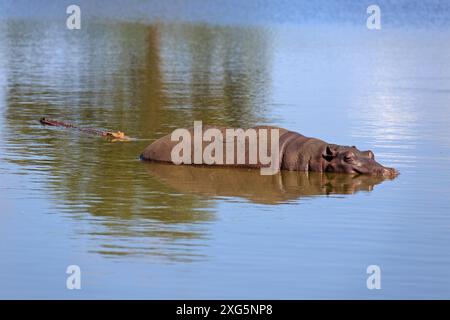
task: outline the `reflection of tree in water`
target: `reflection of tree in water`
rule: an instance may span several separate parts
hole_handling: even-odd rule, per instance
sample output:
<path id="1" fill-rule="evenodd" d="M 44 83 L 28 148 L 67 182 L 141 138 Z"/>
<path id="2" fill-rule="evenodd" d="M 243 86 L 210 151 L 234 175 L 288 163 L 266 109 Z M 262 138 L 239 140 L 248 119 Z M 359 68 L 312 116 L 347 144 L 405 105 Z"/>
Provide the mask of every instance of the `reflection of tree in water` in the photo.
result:
<path id="1" fill-rule="evenodd" d="M 39 180 L 48 182 L 55 205 L 54 210 L 68 212 L 74 217 L 89 220 L 96 228 L 89 232 L 103 249 L 97 251 L 106 254 L 122 254 L 147 253 L 163 255 L 170 259 L 184 258 L 193 260 L 196 243 L 207 236 L 208 230 L 206 222 L 213 219 L 210 201 L 195 195 L 180 193 L 149 176 L 137 157 L 150 140 L 143 140 L 127 143 L 109 143 L 101 139 L 54 128 L 44 128 L 36 121 L 43 115 L 91 127 L 124 130 L 129 136 L 154 139 L 169 132 L 175 127 L 190 126 L 193 120 L 237 126 L 253 124 L 261 119 L 260 101 L 255 97 L 264 95 L 267 78 L 267 57 L 263 34 L 256 30 L 200 27 L 147 26 L 135 24 L 105 25 L 87 28 L 81 33 L 66 33 L 51 25 L 38 26 L 15 22 L 7 26 L 6 33 L 7 81 L 6 136 L 7 145 L 6 156 L 9 161 L 23 166 L 25 172 Z M 151 243 L 143 246 L 132 239 L 145 239 Z M 85 211 L 92 215 L 86 218 Z"/>
<path id="2" fill-rule="evenodd" d="M 247 127 L 264 121 L 264 110 L 269 89 L 270 81 L 269 77 L 270 63 L 267 34 L 260 29 L 225 28 L 202 26 L 182 26 L 167 27 L 166 37 L 162 37 L 162 48 L 163 56 L 168 56 L 163 65 L 164 73 L 170 89 L 167 93 L 170 106 L 177 106 L 184 119 L 183 125 L 191 126 L 193 120 L 201 120 L 205 123 L 231 126 L 236 127 Z"/>

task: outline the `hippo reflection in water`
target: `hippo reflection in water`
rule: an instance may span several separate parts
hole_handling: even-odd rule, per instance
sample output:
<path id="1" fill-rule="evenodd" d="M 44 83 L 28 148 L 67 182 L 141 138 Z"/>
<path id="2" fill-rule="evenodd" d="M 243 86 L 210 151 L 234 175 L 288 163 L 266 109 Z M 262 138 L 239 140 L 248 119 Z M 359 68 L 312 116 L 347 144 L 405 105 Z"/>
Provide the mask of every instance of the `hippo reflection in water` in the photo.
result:
<path id="1" fill-rule="evenodd" d="M 360 174 L 364 174 L 389 178 L 395 177 L 398 173 L 395 169 L 384 167 L 376 161 L 372 151 L 360 151 L 354 146 L 345 146 L 328 143 L 319 139 L 306 137 L 298 133 L 290 131 L 286 129 L 269 126 L 259 126 L 252 129 L 279 129 L 279 161 L 277 169 L 293 171 L 328 172 L 337 173 Z M 172 149 L 180 142 L 176 141 L 171 141 L 171 135 L 167 135 L 148 145 L 139 158 L 146 160 L 162 162 L 172 162 L 171 155 Z M 249 150 L 247 141 L 245 151 L 245 163 L 238 165 L 226 165 L 229 166 L 252 167 L 263 167 L 259 160 L 256 164 L 249 163 Z M 212 128 L 219 129 L 225 138 L 225 128 L 221 127 L 204 127 L 203 131 Z M 188 129 L 193 141 L 194 133 L 194 128 Z M 203 150 L 210 143 L 206 141 L 202 141 Z M 194 150 L 194 146 L 191 146 L 191 153 L 193 158 Z"/>
<path id="2" fill-rule="evenodd" d="M 215 169 L 202 166 L 175 166 L 163 163 L 150 162 L 144 165 L 149 174 L 169 187 L 181 193 L 213 197 L 238 197 L 247 199 L 255 203 L 268 204 L 279 204 L 296 200 L 303 197 L 310 197 L 322 195 L 341 194 L 351 194 L 361 191 L 371 192 L 374 186 L 385 180 L 382 176 L 362 175 L 353 175 L 329 173 L 283 171 L 274 175 L 260 175 L 257 170 L 239 168 L 219 167 Z"/>

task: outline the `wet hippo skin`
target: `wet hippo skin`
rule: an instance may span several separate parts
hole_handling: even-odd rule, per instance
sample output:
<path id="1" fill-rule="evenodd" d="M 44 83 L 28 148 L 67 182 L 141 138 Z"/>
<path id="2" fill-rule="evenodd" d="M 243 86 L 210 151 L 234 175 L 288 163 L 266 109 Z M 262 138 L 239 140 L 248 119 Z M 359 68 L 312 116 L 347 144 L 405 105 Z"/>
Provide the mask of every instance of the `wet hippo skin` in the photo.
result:
<path id="1" fill-rule="evenodd" d="M 375 161 L 375 157 L 372 151 L 362 151 L 353 146 L 347 146 L 328 143 L 319 139 L 307 137 L 295 132 L 290 131 L 286 129 L 269 126 L 258 126 L 253 129 L 279 129 L 279 146 L 280 158 L 279 169 L 283 170 L 296 171 L 324 172 L 375 175 L 390 178 L 395 177 L 398 173 L 395 169 L 386 167 Z M 171 141 L 171 135 L 169 134 L 155 141 L 145 148 L 140 157 L 143 160 L 172 163 L 171 156 L 172 147 L 173 149 L 180 141 Z M 254 164 L 250 164 L 248 160 L 248 142 L 246 148 L 245 163 L 237 165 L 224 164 L 220 166 L 263 167 L 260 163 Z M 210 128 L 214 128 L 218 129 L 222 132 L 224 137 L 226 128 L 220 127 L 212 127 L 204 126 L 203 130 Z M 188 129 L 193 141 L 194 128 Z M 210 142 L 203 141 L 203 150 Z M 191 152 L 193 155 L 194 149 L 192 145 Z"/>

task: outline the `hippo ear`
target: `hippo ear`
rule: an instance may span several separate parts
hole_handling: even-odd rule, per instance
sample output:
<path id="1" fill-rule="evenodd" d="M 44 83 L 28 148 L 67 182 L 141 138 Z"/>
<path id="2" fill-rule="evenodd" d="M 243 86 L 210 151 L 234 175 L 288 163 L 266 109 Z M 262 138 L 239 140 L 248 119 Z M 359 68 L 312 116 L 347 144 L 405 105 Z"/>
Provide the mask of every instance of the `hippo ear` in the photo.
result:
<path id="1" fill-rule="evenodd" d="M 375 159 L 374 154 L 371 150 L 366 150 L 368 151 L 364 151 L 362 152 L 363 156 L 367 157 L 373 160 Z"/>
<path id="2" fill-rule="evenodd" d="M 329 145 L 327 145 L 326 149 L 322 155 L 322 156 L 325 160 L 330 161 L 334 158 L 335 158 L 337 153 L 336 150 Z"/>

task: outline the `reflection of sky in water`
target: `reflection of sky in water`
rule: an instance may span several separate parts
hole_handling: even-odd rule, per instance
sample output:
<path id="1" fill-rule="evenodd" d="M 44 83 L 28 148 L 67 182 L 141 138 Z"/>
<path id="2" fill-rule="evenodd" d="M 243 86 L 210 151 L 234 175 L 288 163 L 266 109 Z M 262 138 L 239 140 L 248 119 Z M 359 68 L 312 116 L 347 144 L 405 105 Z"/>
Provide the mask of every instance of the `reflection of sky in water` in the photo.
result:
<path id="1" fill-rule="evenodd" d="M 217 24 L 258 24 L 262 25 L 283 24 L 317 24 L 334 22 L 360 24 L 362 18 L 365 23 L 367 7 L 375 3 L 371 0 L 356 1 L 350 0 L 321 0 L 317 1 L 297 0 L 282 0 L 278 1 L 264 0 L 241 1 L 237 0 L 228 0 L 217 3 L 200 0 L 192 0 L 188 2 L 175 0 L 155 1 L 129 0 L 125 6 L 121 0 L 98 0 L 94 2 L 87 0 L 78 0 L 77 4 L 84 9 L 83 13 L 85 17 L 99 19 L 114 19 L 151 22 L 158 21 L 170 21 L 199 22 Z M 409 0 L 377 0 L 376 4 L 382 8 L 384 25 L 417 25 L 440 26 L 448 24 L 449 20 L 450 4 L 444 0 L 413 1 Z M 61 18 L 60 13 L 64 14 L 66 7 L 73 2 L 56 0 L 43 0 L 38 3 L 25 0 L 3 0 L 0 7 L 0 16 L 14 17 L 51 18 Z"/>
<path id="2" fill-rule="evenodd" d="M 281 109 L 273 108 L 275 118 L 282 119 L 283 125 L 290 127 L 296 126 L 299 131 L 314 136 L 320 136 L 328 141 L 341 142 L 344 137 L 350 135 L 346 143 L 374 149 L 381 159 L 392 161 L 397 157 L 404 157 L 405 162 L 418 160 L 417 156 L 400 153 L 402 149 L 416 148 L 418 144 L 434 145 L 437 141 L 448 146 L 450 134 L 447 124 L 449 120 L 448 105 L 448 98 L 450 87 L 449 69 L 445 52 L 450 52 L 445 40 L 448 35 L 440 30 L 411 32 L 401 29 L 377 33 L 357 32 L 354 28 L 330 29 L 321 33 L 315 28 L 299 28 L 287 28 L 276 37 L 273 71 L 274 100 L 279 104 L 281 100 L 286 105 Z M 438 153 L 440 150 L 431 150 L 425 146 L 428 152 Z M 288 113 L 290 117 L 283 117 Z"/>

